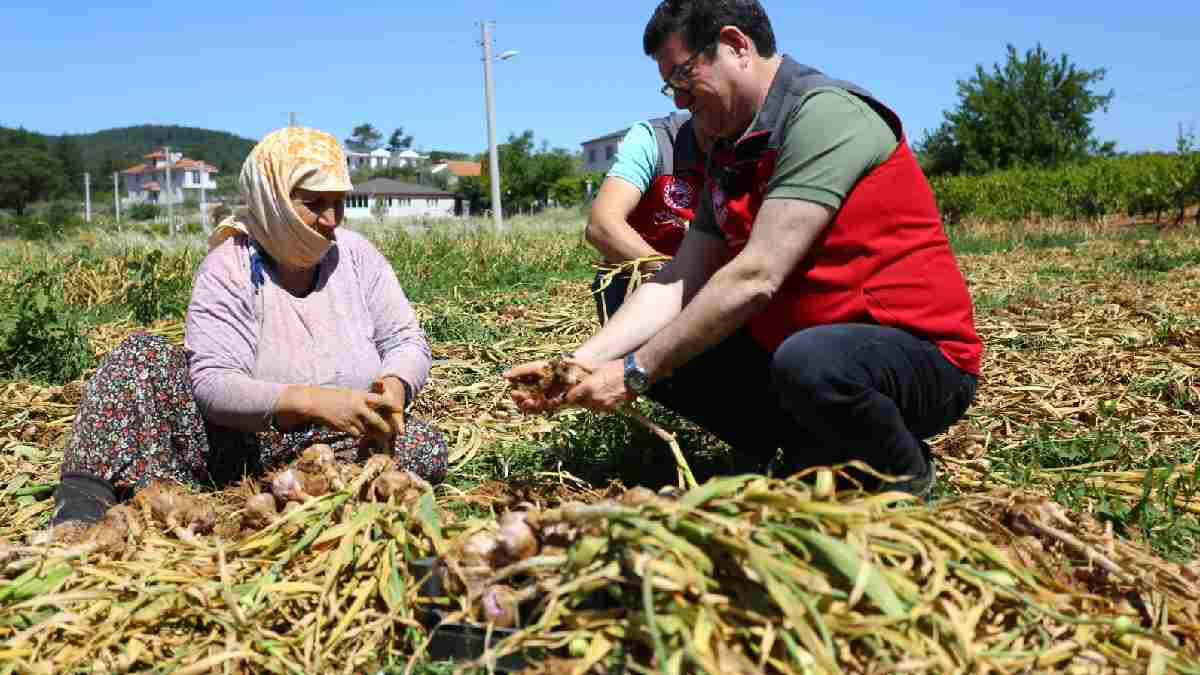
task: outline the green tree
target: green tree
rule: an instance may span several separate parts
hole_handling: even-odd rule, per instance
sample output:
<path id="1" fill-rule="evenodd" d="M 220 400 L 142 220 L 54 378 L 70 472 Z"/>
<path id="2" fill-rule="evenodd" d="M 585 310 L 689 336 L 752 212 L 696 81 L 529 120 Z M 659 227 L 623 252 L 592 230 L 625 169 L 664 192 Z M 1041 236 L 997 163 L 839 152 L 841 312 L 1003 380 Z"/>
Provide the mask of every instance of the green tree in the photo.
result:
<path id="1" fill-rule="evenodd" d="M 44 136 L 26 130 L 22 128 L 10 128 L 0 127 L 0 149 L 15 148 L 33 148 L 43 150 L 48 150 L 49 146 Z"/>
<path id="2" fill-rule="evenodd" d="M 411 147 L 413 143 L 413 136 L 409 135 L 404 135 L 402 126 L 394 130 L 387 143 L 387 149 L 394 153 Z"/>
<path id="3" fill-rule="evenodd" d="M 556 203 L 563 206 L 570 206 L 575 205 L 583 201 L 585 190 L 581 177 L 577 176 L 564 176 L 555 181 L 550 188 L 550 199 Z"/>
<path id="4" fill-rule="evenodd" d="M 471 213 L 476 214 L 480 213 L 486 209 L 490 208 L 490 191 L 484 184 L 480 177 L 468 176 L 459 179 L 455 186 L 454 193 L 467 204 Z"/>
<path id="5" fill-rule="evenodd" d="M 1114 93 L 1097 93 L 1096 89 L 1106 75 L 1105 69 L 1086 70 L 1079 68 L 1064 54 L 1054 59 L 1040 44 L 1022 56 L 1012 45 L 1008 45 L 1006 63 L 994 65 L 990 73 L 978 65 L 973 78 L 957 81 L 959 102 L 953 110 L 944 113 L 945 121 L 934 133 L 927 132 L 917 147 L 927 171 L 932 174 L 967 172 L 975 174 L 1012 167 L 1048 167 L 1112 152 L 1114 144 L 1100 142 L 1094 138 L 1091 116 L 1098 110 L 1107 110 Z"/>
<path id="6" fill-rule="evenodd" d="M 604 177 L 604 172 L 580 172 L 559 178 L 550 188 L 550 199 L 560 206 L 574 206 L 584 203 L 589 197 L 588 190 L 589 182 L 593 197 Z"/>
<path id="7" fill-rule="evenodd" d="M 551 197 L 551 187 L 561 178 L 575 174 L 577 170 L 577 158 L 564 149 L 551 149 L 544 143 L 540 150 L 535 150 L 533 131 L 528 130 L 519 135 L 510 135 L 508 142 L 497 147 L 499 164 L 502 198 L 506 210 L 524 210 L 539 206 L 545 206 Z M 482 169 L 482 187 L 490 193 L 490 171 L 488 161 L 485 157 Z"/>
<path id="8" fill-rule="evenodd" d="M 32 202 L 47 198 L 60 187 L 63 175 L 62 167 L 60 161 L 44 150 L 31 147 L 0 149 L 0 208 L 13 209 L 18 216 L 24 215 L 25 208 Z"/>
<path id="9" fill-rule="evenodd" d="M 353 128 L 350 138 L 345 139 L 345 146 L 353 151 L 362 152 L 370 152 L 380 147 L 382 138 L 382 134 L 369 123 L 363 123 Z"/>
<path id="10" fill-rule="evenodd" d="M 62 178 L 59 184 L 59 188 L 62 194 L 82 194 L 83 190 L 82 185 L 85 170 L 82 154 L 78 144 L 70 135 L 63 135 L 53 144 L 52 155 L 57 158 L 61 166 Z"/>
<path id="11" fill-rule="evenodd" d="M 216 178 L 217 187 L 215 191 L 215 197 L 224 200 L 231 200 L 239 198 L 240 194 L 239 177 L 231 173 L 219 173 Z"/>
<path id="12" fill-rule="evenodd" d="M 106 148 L 102 153 L 98 167 L 99 176 L 111 178 L 112 174 L 120 171 L 121 169 L 116 160 L 112 148 Z"/>
<path id="13" fill-rule="evenodd" d="M 152 125 L 105 130 L 88 134 L 71 134 L 68 145 L 76 145 L 82 158 L 82 168 L 66 167 L 63 173 L 89 171 L 110 176 L 108 156 L 116 166 L 111 170 L 122 170 L 142 162 L 145 154 L 166 145 L 194 159 L 203 159 L 218 166 L 222 170 L 236 175 L 255 142 L 226 132 L 187 127 Z M 42 135 L 24 130 L 0 127 L 0 148 L 21 147 L 34 147 L 56 154 L 58 144 L 62 137 Z M 71 179 L 70 187 L 78 194 L 82 194 L 81 177 Z"/>
<path id="14" fill-rule="evenodd" d="M 429 153 L 429 160 L 431 164 L 436 164 L 451 160 L 469 160 L 472 158 L 466 153 L 452 151 L 434 150 Z"/>

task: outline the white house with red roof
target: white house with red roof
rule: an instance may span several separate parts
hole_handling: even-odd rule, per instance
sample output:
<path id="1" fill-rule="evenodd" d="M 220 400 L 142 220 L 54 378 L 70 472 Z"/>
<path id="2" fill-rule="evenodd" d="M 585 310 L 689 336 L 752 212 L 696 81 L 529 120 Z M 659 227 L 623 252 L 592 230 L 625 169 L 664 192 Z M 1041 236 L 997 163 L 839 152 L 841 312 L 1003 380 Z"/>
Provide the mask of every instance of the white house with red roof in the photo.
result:
<path id="1" fill-rule="evenodd" d="M 169 158 L 164 151 L 159 150 L 143 156 L 146 162 L 122 171 L 127 190 L 127 202 L 173 203 L 178 204 L 190 199 L 199 201 L 201 190 L 215 190 L 217 186 L 215 178 L 218 168 L 203 161 L 186 158 L 181 153 L 171 152 Z"/>

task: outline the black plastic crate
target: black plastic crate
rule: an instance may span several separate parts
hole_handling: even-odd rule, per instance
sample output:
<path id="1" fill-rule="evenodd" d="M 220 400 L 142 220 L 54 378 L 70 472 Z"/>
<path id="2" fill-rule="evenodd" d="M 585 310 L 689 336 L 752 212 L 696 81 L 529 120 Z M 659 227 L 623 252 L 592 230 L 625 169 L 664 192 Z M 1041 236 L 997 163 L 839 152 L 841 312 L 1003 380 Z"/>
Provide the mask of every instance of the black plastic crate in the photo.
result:
<path id="1" fill-rule="evenodd" d="M 478 659 L 493 645 L 518 632 L 514 629 L 492 627 L 489 633 L 488 627 L 470 622 L 442 622 L 447 612 L 439 609 L 421 609 L 417 615 L 424 625 L 433 631 L 427 650 L 430 657 L 439 660 L 468 661 Z M 413 577 L 422 581 L 418 594 L 422 598 L 437 598 L 446 596 L 439 576 L 436 572 L 437 559 L 427 558 L 414 561 L 408 568 Z M 514 672 L 527 667 L 531 661 L 523 652 L 499 658 L 495 664 L 495 670 L 501 672 Z"/>

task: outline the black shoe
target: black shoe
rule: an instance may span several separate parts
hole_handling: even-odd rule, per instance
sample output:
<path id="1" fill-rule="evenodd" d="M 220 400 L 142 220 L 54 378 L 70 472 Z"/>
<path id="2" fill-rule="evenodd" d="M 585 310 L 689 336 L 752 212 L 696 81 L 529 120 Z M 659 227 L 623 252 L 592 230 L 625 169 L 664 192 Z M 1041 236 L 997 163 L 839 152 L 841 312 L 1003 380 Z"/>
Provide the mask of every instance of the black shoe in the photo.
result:
<path id="1" fill-rule="evenodd" d="M 109 482 L 93 475 L 81 473 L 64 473 L 60 483 L 54 494 L 55 510 L 50 523 L 52 527 L 71 521 L 78 521 L 89 524 L 101 521 L 106 511 L 116 500 L 115 490 Z"/>
<path id="2" fill-rule="evenodd" d="M 936 482 L 936 466 L 929 447 L 924 441 L 920 441 L 920 447 L 924 459 L 925 469 L 921 475 L 897 482 L 889 483 L 884 486 L 885 490 L 905 492 L 914 496 L 923 501 L 929 501 L 932 496 L 934 486 Z"/>

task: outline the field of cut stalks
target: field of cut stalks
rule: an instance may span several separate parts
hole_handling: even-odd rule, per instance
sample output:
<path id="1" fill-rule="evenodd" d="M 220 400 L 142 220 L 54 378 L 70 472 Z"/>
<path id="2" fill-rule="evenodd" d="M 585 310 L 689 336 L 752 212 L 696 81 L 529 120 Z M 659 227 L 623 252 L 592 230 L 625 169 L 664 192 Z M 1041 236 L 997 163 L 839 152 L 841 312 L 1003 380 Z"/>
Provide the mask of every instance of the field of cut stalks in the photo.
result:
<path id="1" fill-rule="evenodd" d="M 179 342 L 192 271 L 203 255 L 201 242 L 113 238 L 94 231 L 55 245 L 0 242 L 0 612 L 0 673 L 143 672 L 445 672 L 523 668 L 529 672 L 886 673 L 1199 673 L 1200 665 L 1200 240 L 1195 229 L 1070 224 L 954 226 L 950 234 L 973 294 L 986 353 L 977 402 L 964 421 L 932 441 L 941 476 L 932 505 L 917 506 L 897 495 L 836 492 L 830 470 L 799 477 L 772 476 L 667 411 L 640 402 L 636 412 L 673 435 L 700 484 L 683 490 L 669 444 L 631 416 L 565 412 L 552 417 L 523 417 L 510 402 L 500 371 L 518 362 L 561 355 L 594 332 L 591 251 L 581 240 L 581 217 L 549 225 L 517 220 L 506 234 L 371 231 L 416 306 L 436 357 L 431 379 L 413 413 L 440 425 L 452 444 L 451 477 L 434 490 L 396 476 L 383 460 L 323 468 L 323 486 L 276 501 L 253 497 L 277 486 L 251 478 L 223 490 L 142 498 L 74 542 L 45 543 L 52 493 L 83 381 L 104 354 L 132 332 L 146 329 Z M 449 662 L 445 649 L 465 636 L 489 648 Z"/>

